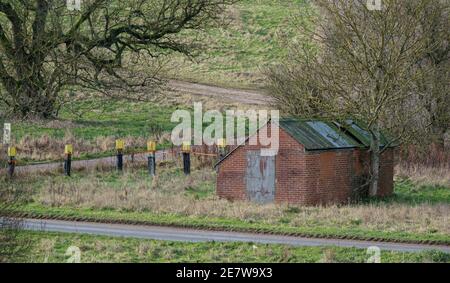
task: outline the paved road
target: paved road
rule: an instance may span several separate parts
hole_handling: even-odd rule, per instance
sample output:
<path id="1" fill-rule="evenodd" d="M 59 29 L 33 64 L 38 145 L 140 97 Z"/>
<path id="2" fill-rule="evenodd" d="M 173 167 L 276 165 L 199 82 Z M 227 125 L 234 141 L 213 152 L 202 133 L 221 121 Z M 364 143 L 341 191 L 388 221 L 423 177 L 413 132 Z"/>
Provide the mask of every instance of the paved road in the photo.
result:
<path id="1" fill-rule="evenodd" d="M 113 224 L 106 224 L 79 222 L 52 220 L 42 220 L 26 219 L 24 225 L 24 229 L 50 231 L 112 236 L 138 238 L 160 240 L 191 242 L 207 242 L 211 241 L 222 242 L 248 242 L 268 244 L 283 244 L 295 246 L 333 246 L 346 247 L 367 248 L 372 246 L 376 246 L 383 250 L 387 250 L 409 252 L 417 252 L 427 250 L 439 250 L 450 253 L 450 246 L 435 246 L 412 244 L 387 243 L 349 240 L 318 239 L 287 236 L 253 234 L 248 233 L 210 231 L 205 231 L 189 229 L 165 227 Z"/>

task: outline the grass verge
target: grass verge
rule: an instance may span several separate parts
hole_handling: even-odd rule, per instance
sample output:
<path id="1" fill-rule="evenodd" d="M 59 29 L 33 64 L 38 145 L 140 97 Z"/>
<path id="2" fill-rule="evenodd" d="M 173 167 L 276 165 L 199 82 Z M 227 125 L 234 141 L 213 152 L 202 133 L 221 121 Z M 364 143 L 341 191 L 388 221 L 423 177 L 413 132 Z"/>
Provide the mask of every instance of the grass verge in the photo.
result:
<path id="1" fill-rule="evenodd" d="M 216 242 L 196 243 L 190 243 L 123 238 L 74 234 L 24 231 L 21 236 L 31 240 L 30 248 L 23 259 L 17 260 L 13 258 L 9 261 L 16 262 L 47 262 L 61 263 L 66 262 L 70 259 L 71 253 L 67 253 L 68 247 L 77 247 L 80 251 L 80 262 L 84 263 L 99 262 L 179 262 L 194 263 L 198 262 L 209 263 L 239 262 L 244 263 L 315 263 L 319 262 L 328 263 L 338 262 L 365 263 L 370 256 L 365 249 L 330 247 L 295 247 L 272 244 L 236 243 L 220 243 Z M 382 251 L 380 255 L 381 262 L 385 263 L 450 262 L 450 255 L 437 251 L 429 251 L 417 253 Z"/>

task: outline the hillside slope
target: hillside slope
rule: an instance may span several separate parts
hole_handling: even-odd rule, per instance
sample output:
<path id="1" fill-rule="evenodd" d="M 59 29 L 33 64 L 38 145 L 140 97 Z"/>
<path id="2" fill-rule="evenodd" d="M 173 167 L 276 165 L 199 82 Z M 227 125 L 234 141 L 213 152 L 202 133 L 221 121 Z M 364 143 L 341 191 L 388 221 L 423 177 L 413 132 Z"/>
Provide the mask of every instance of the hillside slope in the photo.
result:
<path id="1" fill-rule="evenodd" d="M 306 0 L 240 0 L 242 1 L 227 10 L 225 17 L 230 23 L 225 27 L 208 30 L 205 35 L 207 46 L 206 50 L 192 62 L 181 56 L 177 56 L 169 65 L 169 77 L 177 79 L 230 87 L 244 87 L 256 88 L 264 86 L 264 77 L 262 73 L 267 66 L 277 62 L 285 56 L 287 51 L 283 42 L 283 38 L 293 39 L 295 27 L 293 17 L 298 16 L 307 19 L 311 7 Z"/>

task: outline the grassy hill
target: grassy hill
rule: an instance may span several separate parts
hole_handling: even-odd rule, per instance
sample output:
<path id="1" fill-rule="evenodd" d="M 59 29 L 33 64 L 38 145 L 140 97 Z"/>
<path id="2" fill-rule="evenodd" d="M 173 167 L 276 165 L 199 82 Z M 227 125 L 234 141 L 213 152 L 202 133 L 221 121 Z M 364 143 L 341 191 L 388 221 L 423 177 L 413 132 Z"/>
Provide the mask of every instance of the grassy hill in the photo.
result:
<path id="1" fill-rule="evenodd" d="M 295 30 L 294 17 L 300 16 L 306 20 L 311 11 L 311 5 L 305 0 L 242 0 L 225 13 L 225 18 L 229 23 L 226 27 L 213 29 L 206 31 L 205 38 L 207 45 L 206 51 L 192 62 L 180 56 L 171 61 L 169 65 L 169 76 L 185 80 L 225 86 L 254 88 L 264 86 L 263 69 L 270 65 L 277 62 L 285 56 L 287 52 L 282 38 L 292 40 Z"/>

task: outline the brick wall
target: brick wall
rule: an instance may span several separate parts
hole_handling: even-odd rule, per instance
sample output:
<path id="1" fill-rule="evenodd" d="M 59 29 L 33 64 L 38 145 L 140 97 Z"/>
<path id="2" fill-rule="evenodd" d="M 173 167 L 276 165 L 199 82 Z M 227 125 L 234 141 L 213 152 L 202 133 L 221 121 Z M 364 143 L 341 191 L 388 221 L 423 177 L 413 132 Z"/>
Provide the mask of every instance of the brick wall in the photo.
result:
<path id="1" fill-rule="evenodd" d="M 393 194 L 394 188 L 393 180 L 394 174 L 394 149 L 390 148 L 382 153 L 380 160 L 380 176 L 378 190 L 378 196 L 389 196 Z"/>
<path id="2" fill-rule="evenodd" d="M 353 188 L 362 182 L 368 164 L 367 153 L 359 150 L 342 150 L 306 152 L 304 147 L 283 130 L 279 130 L 280 146 L 276 161 L 275 202 L 280 203 L 288 203 L 304 205 L 312 205 L 336 203 L 346 203 L 351 197 Z M 247 165 L 246 152 L 250 150 L 259 150 L 263 148 L 260 144 L 256 145 L 247 145 L 238 148 L 218 166 L 217 187 L 217 196 L 231 200 L 246 200 L 246 169 Z M 382 159 L 380 186 L 380 195 L 390 195 L 393 190 L 393 152 L 389 150 L 383 154 Z M 266 134 L 270 127 L 261 130 L 261 134 Z"/>
<path id="3" fill-rule="evenodd" d="M 390 148 L 383 152 L 380 158 L 380 176 L 378 188 L 378 196 L 383 197 L 392 195 L 394 190 L 394 185 L 393 181 L 394 173 L 394 149 Z M 358 181 L 360 185 L 367 181 L 368 176 L 370 176 L 370 160 L 371 160 L 369 152 L 365 150 L 357 150 L 355 153 L 358 157 L 355 164 L 355 168 L 358 168 L 353 172 L 355 182 L 354 186 L 358 186 Z"/>
<path id="4" fill-rule="evenodd" d="M 306 178 L 305 190 L 308 190 L 308 199 L 301 204 L 313 205 L 320 204 L 343 203 L 347 202 L 351 197 L 354 160 L 354 154 L 353 150 L 336 150 L 334 151 L 310 152 L 305 156 L 308 170 L 308 174 Z"/>

